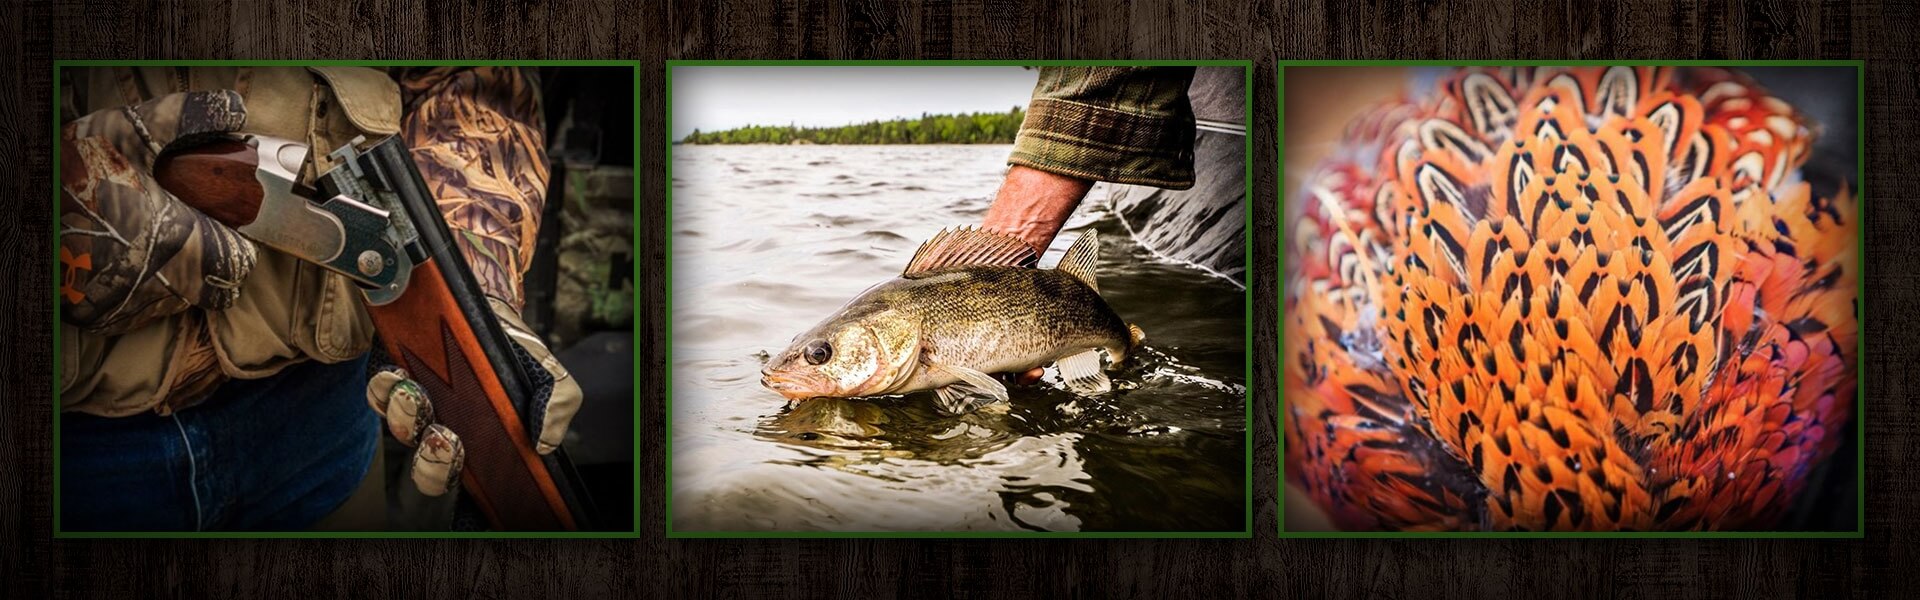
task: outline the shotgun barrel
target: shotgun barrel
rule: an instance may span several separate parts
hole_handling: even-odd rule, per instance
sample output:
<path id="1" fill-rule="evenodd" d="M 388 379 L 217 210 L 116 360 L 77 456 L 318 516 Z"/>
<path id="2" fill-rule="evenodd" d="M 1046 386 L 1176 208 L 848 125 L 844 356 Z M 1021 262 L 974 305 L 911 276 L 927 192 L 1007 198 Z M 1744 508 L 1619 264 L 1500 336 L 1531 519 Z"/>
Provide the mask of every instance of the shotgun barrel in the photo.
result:
<path id="1" fill-rule="evenodd" d="M 459 435 L 467 452 L 461 486 L 495 529 L 518 531 L 571 531 L 589 527 L 590 499 L 562 448 L 543 456 L 535 451 L 545 387 L 551 386 L 550 376 L 515 347 L 490 309 L 435 201 L 399 137 L 390 137 L 359 151 L 353 143 L 333 152 L 340 165 L 316 178 L 311 190 L 290 183 L 299 161 L 290 170 L 288 142 L 259 138 L 219 141 L 168 154 L 156 163 L 155 180 L 181 200 L 255 240 L 346 275 L 364 287 L 368 312 L 389 357 L 421 385 L 434 407 L 434 419 Z"/>

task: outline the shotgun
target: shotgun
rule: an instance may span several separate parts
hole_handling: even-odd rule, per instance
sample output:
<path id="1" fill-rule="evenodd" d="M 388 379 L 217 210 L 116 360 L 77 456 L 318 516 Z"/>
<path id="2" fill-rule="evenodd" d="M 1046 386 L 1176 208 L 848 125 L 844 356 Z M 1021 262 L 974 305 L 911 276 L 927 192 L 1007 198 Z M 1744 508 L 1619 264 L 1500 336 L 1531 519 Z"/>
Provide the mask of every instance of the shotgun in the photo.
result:
<path id="1" fill-rule="evenodd" d="M 588 527 L 589 498 L 563 448 L 543 456 L 534 451 L 541 424 L 540 390 L 551 385 L 549 373 L 520 355 L 489 307 L 402 140 L 394 135 L 366 147 L 361 137 L 331 153 L 339 165 L 317 177 L 311 187 L 298 183 L 309 149 L 301 143 L 261 136 L 218 139 L 164 154 L 155 164 L 155 179 L 179 199 L 255 241 L 347 276 L 362 289 L 365 305 L 388 356 L 423 388 L 434 408 L 434 419 L 460 436 L 466 453 L 461 486 L 494 529 L 510 531 L 570 531 Z"/>

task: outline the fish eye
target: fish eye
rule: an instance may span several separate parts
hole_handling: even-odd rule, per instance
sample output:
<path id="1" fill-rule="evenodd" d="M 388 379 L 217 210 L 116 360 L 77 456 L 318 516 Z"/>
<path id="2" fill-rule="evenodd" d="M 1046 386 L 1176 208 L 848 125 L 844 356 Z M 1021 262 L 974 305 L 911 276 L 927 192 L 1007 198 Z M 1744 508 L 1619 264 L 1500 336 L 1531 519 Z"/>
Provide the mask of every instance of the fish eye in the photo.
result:
<path id="1" fill-rule="evenodd" d="M 803 351 L 805 358 L 809 364 L 818 365 L 825 363 L 832 357 L 832 347 L 826 340 L 815 340 L 809 343 Z"/>

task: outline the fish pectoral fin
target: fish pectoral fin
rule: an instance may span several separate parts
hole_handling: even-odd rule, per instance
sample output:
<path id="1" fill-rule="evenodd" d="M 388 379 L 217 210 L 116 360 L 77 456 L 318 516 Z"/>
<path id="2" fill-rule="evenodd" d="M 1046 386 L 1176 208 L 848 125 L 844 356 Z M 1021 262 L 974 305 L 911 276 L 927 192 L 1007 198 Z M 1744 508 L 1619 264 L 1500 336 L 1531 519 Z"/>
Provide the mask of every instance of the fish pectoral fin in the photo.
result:
<path id="1" fill-rule="evenodd" d="M 983 406 L 1006 402 L 1009 397 L 1006 387 L 991 376 L 983 372 L 966 367 L 942 365 L 929 363 L 930 367 L 951 374 L 961 381 L 936 389 L 939 407 L 946 414 L 956 415 L 969 413 Z"/>
<path id="2" fill-rule="evenodd" d="M 1111 391 L 1111 382 L 1102 369 L 1102 361 L 1098 349 L 1091 349 L 1059 360 L 1055 363 L 1067 387 L 1072 391 L 1083 396 L 1091 396 L 1103 394 Z"/>
<path id="3" fill-rule="evenodd" d="M 989 394 L 983 393 L 978 389 L 962 382 L 935 389 L 938 408 L 946 415 L 961 415 L 970 413 L 982 408 L 1004 403 L 1004 397 L 997 400 Z"/>

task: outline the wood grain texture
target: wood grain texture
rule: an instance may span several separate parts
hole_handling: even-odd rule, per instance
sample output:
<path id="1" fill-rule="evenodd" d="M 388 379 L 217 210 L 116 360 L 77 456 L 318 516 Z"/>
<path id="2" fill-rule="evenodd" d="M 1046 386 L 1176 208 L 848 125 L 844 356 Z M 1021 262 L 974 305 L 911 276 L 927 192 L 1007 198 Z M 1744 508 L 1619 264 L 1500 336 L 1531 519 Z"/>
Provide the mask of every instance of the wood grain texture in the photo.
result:
<path id="1" fill-rule="evenodd" d="M 241 0 L 175 1 L 154 6 L 67 0 L 0 7 L 0 42 L 18 59 L 0 80 L 0 164 L 25 166 L 0 187 L 18 205 L 0 235 L 4 266 L 16 282 L 0 290 L 0 311 L 10 315 L 0 348 L 0 436 L 0 539 L 7 597 L 229 596 L 376 597 L 825 596 L 1069 595 L 1135 597 L 1274 595 L 1289 597 L 1558 597 L 1600 594 L 1628 598 L 1776 596 L 1914 597 L 1920 481 L 1920 419 L 1907 378 L 1920 356 L 1920 268 L 1912 242 L 1920 226 L 1916 187 L 1903 181 L 1920 159 L 1920 70 L 1914 6 L 1902 2 L 1764 1 L 1479 2 L 1471 0 L 1267 2 L 1144 0 L 1134 2 L 979 0 L 954 2 L 694 0 L 672 4 L 603 0 L 544 5 L 483 0 L 413 4 L 386 0 L 278 4 Z M 1277 189 L 1275 62 L 1286 58 L 1862 58 L 1867 62 L 1867 377 L 1867 540 L 1514 540 L 1394 541 L 1277 539 L 1275 386 L 1255 386 L 1255 540 L 993 541 L 829 540 L 781 541 L 663 539 L 665 275 L 665 60 L 676 58 L 1003 58 L 1241 58 L 1254 60 L 1256 381 L 1276 382 Z M 644 257 L 640 325 L 649 343 L 642 366 L 642 540 L 407 541 L 350 540 L 54 541 L 50 538 L 51 354 L 51 63 L 52 58 L 623 58 L 643 61 L 642 206 Z"/>

